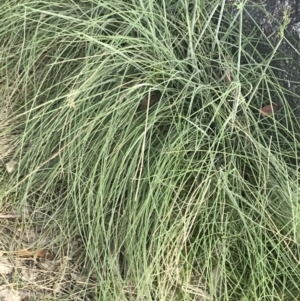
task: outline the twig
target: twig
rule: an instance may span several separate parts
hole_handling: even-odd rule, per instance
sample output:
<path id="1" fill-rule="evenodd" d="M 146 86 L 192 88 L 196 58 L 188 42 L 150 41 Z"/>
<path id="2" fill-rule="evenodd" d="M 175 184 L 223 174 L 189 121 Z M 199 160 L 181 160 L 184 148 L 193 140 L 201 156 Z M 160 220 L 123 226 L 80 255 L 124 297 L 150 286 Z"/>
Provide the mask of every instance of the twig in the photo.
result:
<path id="1" fill-rule="evenodd" d="M 0 214 L 0 219 L 4 219 L 17 218 L 17 215 L 13 214 Z"/>

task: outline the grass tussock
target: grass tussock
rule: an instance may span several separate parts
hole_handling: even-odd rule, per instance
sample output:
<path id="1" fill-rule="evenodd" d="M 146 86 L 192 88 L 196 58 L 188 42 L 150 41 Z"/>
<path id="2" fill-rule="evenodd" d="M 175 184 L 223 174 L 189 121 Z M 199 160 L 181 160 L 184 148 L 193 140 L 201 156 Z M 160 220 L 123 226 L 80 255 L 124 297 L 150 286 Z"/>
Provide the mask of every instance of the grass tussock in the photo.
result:
<path id="1" fill-rule="evenodd" d="M 255 49 L 256 35 L 244 37 L 241 32 L 241 13 L 232 18 L 226 13 L 230 5 L 222 1 L 132 1 L 19 1 L 3 0 L 0 5 L 0 73 L 2 78 L 1 103 L 11 105 L 18 124 L 20 151 L 16 154 L 20 163 L 12 178 L 11 187 L 2 199 L 18 200 L 12 205 L 20 209 L 29 206 L 33 223 L 38 223 L 53 236 L 50 247 L 59 248 L 58 255 L 67 253 L 69 242 L 80 237 L 82 243 L 73 258 L 91 284 L 80 290 L 98 300 L 205 300 L 295 300 L 299 295 L 299 196 L 297 123 L 286 99 L 287 92 L 281 90 L 270 66 L 270 61 L 276 57 L 276 49 L 265 60 Z M 282 105 L 276 114 L 263 118 L 259 111 L 262 106 L 276 101 Z M 151 96 L 154 90 L 161 93 L 160 99 L 148 109 L 138 109 L 142 100 Z"/>

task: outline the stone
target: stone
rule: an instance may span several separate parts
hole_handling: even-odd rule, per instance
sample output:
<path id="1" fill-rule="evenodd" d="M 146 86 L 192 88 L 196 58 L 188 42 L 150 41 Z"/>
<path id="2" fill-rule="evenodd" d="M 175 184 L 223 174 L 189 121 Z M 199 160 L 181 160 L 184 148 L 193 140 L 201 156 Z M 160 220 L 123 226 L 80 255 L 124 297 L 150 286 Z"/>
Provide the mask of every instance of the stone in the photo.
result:
<path id="1" fill-rule="evenodd" d="M 242 9 L 242 31 L 244 36 L 255 36 L 256 40 L 255 46 L 249 46 L 247 52 L 252 52 L 252 57 L 258 64 L 275 53 L 274 57 L 271 62 L 270 66 L 282 89 L 283 93 L 287 100 L 290 106 L 294 111 L 296 116 L 300 117 L 300 0 L 249 0 L 245 2 L 237 0 L 228 2 L 231 17 L 236 17 L 237 27 L 239 22 L 239 17 Z"/>
<path id="2" fill-rule="evenodd" d="M 5 164 L 6 170 L 8 173 L 12 173 L 17 169 L 18 165 L 18 160 L 16 159 L 14 159 Z"/>

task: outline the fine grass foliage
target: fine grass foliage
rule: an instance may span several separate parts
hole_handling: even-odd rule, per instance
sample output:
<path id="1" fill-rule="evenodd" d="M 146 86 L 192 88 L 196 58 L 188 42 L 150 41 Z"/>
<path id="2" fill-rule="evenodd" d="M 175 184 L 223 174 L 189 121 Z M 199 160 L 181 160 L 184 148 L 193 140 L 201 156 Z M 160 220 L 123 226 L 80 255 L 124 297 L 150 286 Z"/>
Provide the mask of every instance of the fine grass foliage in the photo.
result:
<path id="1" fill-rule="evenodd" d="M 18 211 L 25 206 L 31 208 L 31 223 L 42 225 L 45 232 L 54 235 L 49 247 L 58 251 L 56 256 L 71 256 L 86 279 L 86 285 L 68 290 L 69 298 L 87 295 L 94 300 L 219 300 L 294 300 L 299 297 L 299 231 L 298 124 L 287 101 L 288 91 L 282 90 L 270 67 L 272 59 L 276 59 L 276 46 L 266 59 L 256 49 L 257 35 L 242 36 L 242 9 L 232 19 L 228 12 L 233 4 L 220 0 L 200 1 L 180 0 L 52 1 L 48 2 L 2 0 L 0 7 L 0 73 L 2 78 L 1 103 L 10 104 L 12 125 L 16 119 L 19 147 L 14 156 L 19 159 L 19 166 L 10 179 L 10 187 L 2 197 L 3 202 L 12 196 Z M 141 100 L 158 90 L 163 94 L 157 103 L 145 110 L 138 109 Z M 281 103 L 281 108 L 276 114 L 262 118 L 259 108 L 273 102 Z M 69 254 L 69 244 L 79 238 L 81 243 L 74 254 Z"/>

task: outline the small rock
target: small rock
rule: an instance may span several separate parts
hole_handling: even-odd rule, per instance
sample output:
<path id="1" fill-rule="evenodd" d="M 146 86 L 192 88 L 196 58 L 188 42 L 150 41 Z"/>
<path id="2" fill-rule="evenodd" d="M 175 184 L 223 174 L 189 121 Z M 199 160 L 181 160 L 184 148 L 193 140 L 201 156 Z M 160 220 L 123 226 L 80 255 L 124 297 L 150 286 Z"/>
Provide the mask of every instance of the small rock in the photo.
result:
<path id="1" fill-rule="evenodd" d="M 149 106 L 149 108 L 155 104 L 159 101 L 162 95 L 160 91 L 156 90 L 149 93 L 151 94 L 147 93 L 142 100 L 138 108 L 140 110 L 146 110 Z"/>
<path id="2" fill-rule="evenodd" d="M 18 160 L 16 159 L 14 159 L 9 162 L 5 164 L 6 170 L 9 173 L 13 173 L 16 169 L 18 165 Z"/>

